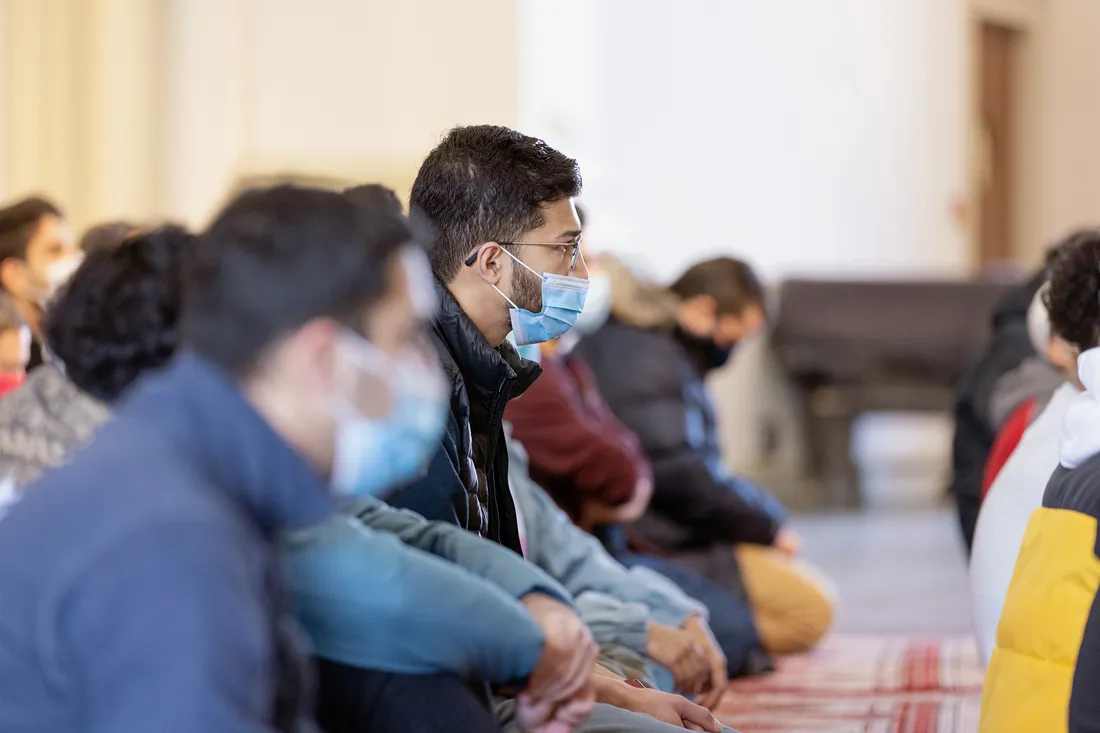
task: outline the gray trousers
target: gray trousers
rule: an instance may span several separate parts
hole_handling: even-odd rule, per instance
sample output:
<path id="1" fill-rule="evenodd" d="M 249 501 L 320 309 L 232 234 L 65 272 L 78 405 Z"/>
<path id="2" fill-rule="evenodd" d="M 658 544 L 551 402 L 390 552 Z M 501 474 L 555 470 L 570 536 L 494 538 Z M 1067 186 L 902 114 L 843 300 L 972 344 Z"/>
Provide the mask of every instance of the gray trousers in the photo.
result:
<path id="1" fill-rule="evenodd" d="M 577 733 L 669 733 L 685 729 L 668 724 L 646 715 L 632 712 L 606 704 L 598 703 L 587 721 L 576 729 Z M 504 733 L 522 733 L 514 718 L 515 700 L 498 700 L 495 709 L 495 716 Z M 726 733 L 738 733 L 727 726 Z"/>

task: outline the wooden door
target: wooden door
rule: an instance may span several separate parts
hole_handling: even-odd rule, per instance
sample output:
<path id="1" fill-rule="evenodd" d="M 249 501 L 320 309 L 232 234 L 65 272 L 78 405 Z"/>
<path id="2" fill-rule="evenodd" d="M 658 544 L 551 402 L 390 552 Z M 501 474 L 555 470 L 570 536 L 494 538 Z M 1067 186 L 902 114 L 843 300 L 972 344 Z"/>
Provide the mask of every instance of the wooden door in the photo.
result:
<path id="1" fill-rule="evenodd" d="M 1013 177 L 1015 170 L 1012 152 L 1014 148 L 1014 105 L 1016 90 L 1016 71 L 1014 60 L 1018 31 L 990 22 L 981 22 L 978 37 L 978 145 L 977 156 L 979 193 L 978 242 L 978 264 L 983 266 L 1011 260 L 1015 252 L 1014 234 L 1012 227 Z"/>

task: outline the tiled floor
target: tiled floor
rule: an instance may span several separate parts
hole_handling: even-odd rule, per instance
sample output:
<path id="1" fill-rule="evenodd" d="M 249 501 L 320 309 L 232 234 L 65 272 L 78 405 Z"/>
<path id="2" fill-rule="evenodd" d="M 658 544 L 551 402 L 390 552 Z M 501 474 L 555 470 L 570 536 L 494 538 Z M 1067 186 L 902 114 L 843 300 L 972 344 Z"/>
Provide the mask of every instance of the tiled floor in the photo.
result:
<path id="1" fill-rule="evenodd" d="M 964 633 L 970 631 L 970 613 L 964 552 L 954 514 L 945 510 L 904 514 L 863 514 L 806 516 L 798 518 L 794 525 L 804 536 L 806 558 L 823 569 L 838 586 L 840 597 L 837 628 L 842 631 L 879 631 Z"/>

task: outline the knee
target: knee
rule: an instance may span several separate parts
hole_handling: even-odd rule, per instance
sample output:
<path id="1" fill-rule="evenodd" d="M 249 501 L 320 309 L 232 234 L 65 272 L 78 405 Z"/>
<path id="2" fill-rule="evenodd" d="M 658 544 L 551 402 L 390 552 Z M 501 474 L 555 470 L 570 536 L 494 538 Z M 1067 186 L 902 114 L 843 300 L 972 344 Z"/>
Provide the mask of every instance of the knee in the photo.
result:
<path id="1" fill-rule="evenodd" d="M 832 626 L 835 614 L 835 598 L 828 588 L 810 577 L 802 577 L 799 583 L 790 588 L 782 602 L 773 606 L 770 622 L 761 625 L 770 628 L 761 630 L 765 645 L 770 652 L 778 654 L 794 654 L 806 652 L 818 645 Z"/>

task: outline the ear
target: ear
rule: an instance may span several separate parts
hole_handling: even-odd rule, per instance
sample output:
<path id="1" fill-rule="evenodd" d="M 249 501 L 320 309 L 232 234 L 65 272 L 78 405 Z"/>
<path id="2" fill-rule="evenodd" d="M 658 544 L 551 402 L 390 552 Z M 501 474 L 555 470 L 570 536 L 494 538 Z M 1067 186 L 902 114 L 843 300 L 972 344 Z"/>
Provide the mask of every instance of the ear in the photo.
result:
<path id="1" fill-rule="evenodd" d="M 308 378 L 304 382 L 318 385 L 324 392 L 329 393 L 336 387 L 336 381 L 341 377 L 335 372 L 341 366 L 336 356 L 336 345 L 342 327 L 330 318 L 321 317 L 310 320 L 280 343 L 277 348 L 281 353 L 275 358 L 282 361 L 281 367 L 300 376 Z"/>
<path id="2" fill-rule="evenodd" d="M 484 281 L 493 285 L 499 285 L 505 274 L 506 260 L 510 260 L 500 244 L 493 242 L 487 242 L 479 246 L 476 260 L 473 266 Z"/>
<path id="3" fill-rule="evenodd" d="M 0 262 L 0 286 L 9 293 L 18 294 L 23 292 L 22 286 L 25 274 L 21 267 L 21 263 L 12 258 L 7 258 Z"/>

